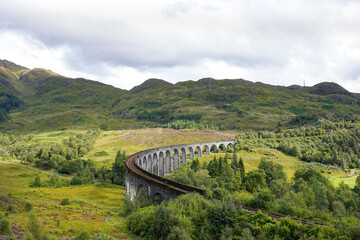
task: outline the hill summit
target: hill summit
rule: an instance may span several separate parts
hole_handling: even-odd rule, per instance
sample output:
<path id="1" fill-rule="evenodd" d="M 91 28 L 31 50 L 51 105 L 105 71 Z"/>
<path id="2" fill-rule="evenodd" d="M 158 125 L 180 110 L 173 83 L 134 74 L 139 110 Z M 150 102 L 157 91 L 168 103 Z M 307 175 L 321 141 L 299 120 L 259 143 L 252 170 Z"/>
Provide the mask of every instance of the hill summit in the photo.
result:
<path id="1" fill-rule="evenodd" d="M 130 92 L 135 93 L 143 91 L 150 88 L 159 88 L 171 86 L 174 84 L 168 82 L 164 80 L 152 78 L 145 81 L 141 84 L 137 86 L 136 86 L 130 90 Z"/>
<path id="2" fill-rule="evenodd" d="M 349 95 L 349 96 L 352 94 L 337 83 L 329 82 L 324 82 L 322 83 L 317 84 L 310 88 L 310 92 L 312 93 L 324 95 L 334 94 Z"/>

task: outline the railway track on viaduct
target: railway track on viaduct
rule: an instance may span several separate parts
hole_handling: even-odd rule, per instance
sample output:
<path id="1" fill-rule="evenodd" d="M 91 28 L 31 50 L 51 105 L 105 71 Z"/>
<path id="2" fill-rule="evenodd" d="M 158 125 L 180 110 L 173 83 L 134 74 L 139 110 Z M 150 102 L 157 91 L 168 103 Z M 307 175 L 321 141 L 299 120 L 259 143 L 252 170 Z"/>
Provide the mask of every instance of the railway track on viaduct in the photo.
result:
<path id="1" fill-rule="evenodd" d="M 126 176 L 126 194 L 132 199 L 139 194 L 140 189 L 145 190 L 149 196 L 153 196 L 157 194 L 161 195 L 161 198 L 167 200 L 172 199 L 184 194 L 191 193 L 198 193 L 205 197 L 206 191 L 202 189 L 170 180 L 158 175 L 159 171 L 159 165 L 163 164 L 165 174 L 165 169 L 166 163 L 161 163 L 161 159 L 156 159 L 153 157 L 154 162 L 151 162 L 151 168 L 148 167 L 148 162 L 145 163 L 146 156 L 155 156 L 155 154 L 161 155 L 160 151 L 170 151 L 167 149 L 177 149 L 176 146 L 180 149 L 187 146 L 191 149 L 194 144 L 190 144 L 188 145 L 180 145 L 146 150 L 134 154 L 128 157 L 125 163 L 127 171 Z M 311 224 L 321 226 L 327 226 L 329 225 L 320 222 L 302 219 L 277 213 L 264 211 L 260 209 L 243 206 L 239 206 L 246 210 L 254 213 L 261 212 L 278 221 L 286 217 L 298 221 L 304 225 Z M 211 144 L 215 145 L 215 143 L 204 143 L 200 146 L 205 146 L 209 148 L 206 152 L 210 153 L 210 146 Z M 175 155 L 174 158 L 167 161 L 173 161 L 177 158 Z M 202 151 L 201 147 L 199 151 Z M 192 153 L 193 157 L 194 153 Z M 169 163 L 170 167 L 171 163 Z"/>

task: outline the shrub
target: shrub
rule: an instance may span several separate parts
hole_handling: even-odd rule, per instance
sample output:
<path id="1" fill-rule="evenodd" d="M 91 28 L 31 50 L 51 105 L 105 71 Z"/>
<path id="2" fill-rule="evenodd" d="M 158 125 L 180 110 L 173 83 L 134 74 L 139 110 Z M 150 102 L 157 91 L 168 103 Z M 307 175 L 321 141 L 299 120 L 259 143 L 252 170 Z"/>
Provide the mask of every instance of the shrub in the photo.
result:
<path id="1" fill-rule="evenodd" d="M 35 178 L 34 182 L 30 185 L 33 187 L 41 187 L 41 184 L 40 177 L 37 175 Z"/>
<path id="2" fill-rule="evenodd" d="M 91 236 L 91 239 L 96 240 L 115 240 L 113 237 L 103 233 L 101 233 L 94 236 Z"/>
<path id="3" fill-rule="evenodd" d="M 13 211 L 14 210 L 14 206 L 10 203 L 7 209 L 9 212 Z"/>
<path id="4" fill-rule="evenodd" d="M 27 223 L 27 228 L 29 232 L 33 237 L 33 239 L 41 239 L 43 235 L 43 226 L 38 220 L 35 214 L 34 213 L 30 213 L 29 218 L 28 225 Z"/>
<path id="5" fill-rule="evenodd" d="M 32 210 L 33 206 L 31 203 L 27 202 L 25 205 L 25 210 L 28 212 Z"/>
<path id="6" fill-rule="evenodd" d="M 66 198 L 62 199 L 62 201 L 60 203 L 60 205 L 64 205 L 62 206 L 66 205 L 70 205 L 70 202 L 68 198 Z"/>
<path id="7" fill-rule="evenodd" d="M 90 238 L 90 236 L 88 232 L 84 231 L 82 231 L 79 235 L 72 239 L 75 240 L 89 240 Z"/>
<path id="8" fill-rule="evenodd" d="M 0 234 L 6 234 L 10 233 L 10 224 L 8 220 L 6 219 L 1 219 L 0 222 Z"/>
<path id="9" fill-rule="evenodd" d="M 70 185 L 81 185 L 82 184 L 82 180 L 81 179 L 79 176 L 77 176 L 73 177 L 70 181 Z"/>
<path id="10" fill-rule="evenodd" d="M 93 155 L 96 157 L 107 156 L 109 155 L 109 153 L 103 150 L 103 151 L 97 152 Z"/>

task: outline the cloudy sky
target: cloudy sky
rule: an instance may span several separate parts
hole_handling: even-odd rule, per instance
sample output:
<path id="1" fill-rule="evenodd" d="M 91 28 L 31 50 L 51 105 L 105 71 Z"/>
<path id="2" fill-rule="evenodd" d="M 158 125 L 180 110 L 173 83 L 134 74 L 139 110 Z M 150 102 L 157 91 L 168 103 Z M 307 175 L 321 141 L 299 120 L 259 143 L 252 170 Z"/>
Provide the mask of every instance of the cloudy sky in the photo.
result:
<path id="1" fill-rule="evenodd" d="M 173 83 L 186 80 L 195 80 L 205 77 L 222 78 L 240 78 L 278 85 L 306 84 L 308 86 L 324 81 L 337 82 L 352 92 L 360 92 L 360 1 L 356 0 L 263 0 L 154 0 L 150 1 L 142 0 L 64 0 L 60 1 L 38 0 L 0 0 L 0 59 L 6 59 L 29 68 L 42 67 L 68 77 L 83 77 L 103 82 L 120 88 L 129 89 L 149 78 L 160 78 Z"/>

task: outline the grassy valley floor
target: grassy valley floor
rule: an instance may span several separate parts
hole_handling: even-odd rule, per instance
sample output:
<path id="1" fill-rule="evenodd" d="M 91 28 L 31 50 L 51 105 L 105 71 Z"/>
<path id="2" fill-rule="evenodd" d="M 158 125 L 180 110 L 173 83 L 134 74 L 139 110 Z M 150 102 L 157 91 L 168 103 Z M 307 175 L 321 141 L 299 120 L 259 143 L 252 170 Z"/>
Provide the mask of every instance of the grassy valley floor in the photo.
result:
<path id="1" fill-rule="evenodd" d="M 0 208 L 4 213 L 11 203 L 14 211 L 9 216 L 10 221 L 25 229 L 28 219 L 28 213 L 24 207 L 26 202 L 31 203 L 39 219 L 44 225 L 44 231 L 63 238 L 76 236 L 80 232 L 84 230 L 92 234 L 103 233 L 119 238 L 135 239 L 125 228 L 125 219 L 119 215 L 124 208 L 125 188 L 114 185 L 104 185 L 98 184 L 55 188 L 43 187 L 34 188 L 29 186 L 38 174 L 42 181 L 50 179 L 51 174 L 46 172 L 17 164 L 19 161 L 15 159 L 7 159 L 5 163 L 0 161 Z M 235 139 L 236 132 L 221 132 L 210 130 L 179 130 L 154 128 L 150 129 L 124 130 L 118 131 L 103 131 L 97 138 L 93 149 L 85 155 L 83 159 L 93 159 L 99 167 L 104 165 L 111 168 L 118 150 L 125 151 L 129 155 L 142 150 L 154 147 L 197 142 L 206 142 Z M 256 169 L 262 157 L 284 166 L 288 181 L 292 179 L 300 161 L 298 158 L 285 154 L 280 151 L 272 149 L 259 148 L 249 151 L 238 151 L 237 156 L 242 158 L 247 172 Z M 44 144 L 58 143 L 68 137 L 73 136 L 86 131 L 72 130 L 52 132 L 46 132 L 35 134 L 29 144 L 37 143 Z M 330 171 L 327 175 L 332 183 L 337 186 L 343 181 L 353 187 L 357 175 L 356 171 L 352 174 L 339 171 Z M 224 157 L 226 152 L 206 155 L 199 159 L 201 164 L 208 162 L 215 157 Z M 70 205 L 60 205 L 61 201 L 69 197 Z M 238 193 L 245 196 L 250 193 Z M 228 153 L 229 157 L 232 158 L 232 153 Z M 61 178 L 67 181 L 69 179 Z"/>

